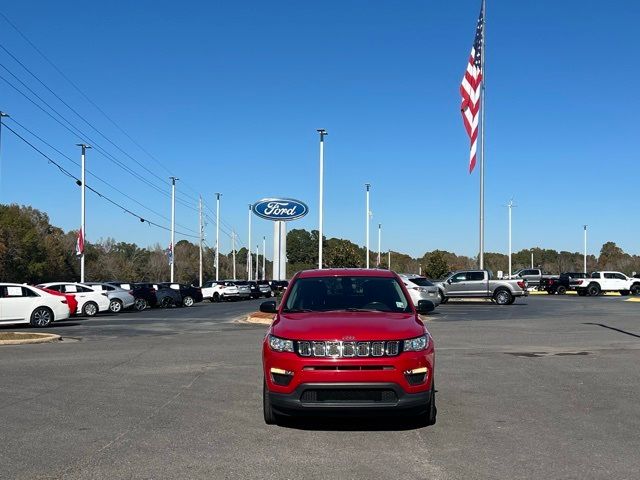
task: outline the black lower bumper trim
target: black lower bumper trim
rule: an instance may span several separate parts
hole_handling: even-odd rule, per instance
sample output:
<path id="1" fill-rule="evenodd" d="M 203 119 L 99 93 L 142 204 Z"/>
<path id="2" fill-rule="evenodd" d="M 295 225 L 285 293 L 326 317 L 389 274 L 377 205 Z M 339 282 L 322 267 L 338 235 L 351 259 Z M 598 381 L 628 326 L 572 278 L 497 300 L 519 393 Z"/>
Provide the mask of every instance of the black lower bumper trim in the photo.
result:
<path id="1" fill-rule="evenodd" d="M 332 410 L 347 411 L 364 410 L 368 411 L 375 410 L 391 411 L 396 410 L 425 410 L 431 400 L 431 390 L 415 393 L 407 393 L 398 384 L 392 383 L 308 383 L 299 385 L 291 394 L 285 394 L 269 392 L 270 404 L 277 410 L 285 413 L 288 411 L 307 412 Z"/>

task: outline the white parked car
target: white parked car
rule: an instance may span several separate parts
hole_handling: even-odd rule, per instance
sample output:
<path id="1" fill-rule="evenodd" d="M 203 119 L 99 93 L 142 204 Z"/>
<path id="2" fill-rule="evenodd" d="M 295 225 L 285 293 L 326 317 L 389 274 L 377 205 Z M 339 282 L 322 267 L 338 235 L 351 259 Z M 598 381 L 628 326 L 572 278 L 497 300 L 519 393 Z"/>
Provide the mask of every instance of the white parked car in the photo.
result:
<path id="1" fill-rule="evenodd" d="M 109 310 L 110 302 L 106 291 L 102 292 L 94 289 L 84 284 L 68 282 L 52 282 L 38 285 L 38 287 L 47 288 L 58 291 L 62 293 L 69 293 L 74 294 L 78 304 L 76 314 L 90 317 L 94 316 L 99 312 L 103 312 Z"/>
<path id="2" fill-rule="evenodd" d="M 202 290 L 203 299 L 213 302 L 219 302 L 225 300 L 238 299 L 240 295 L 238 288 L 233 282 L 227 281 L 208 281 L 203 285 Z"/>
<path id="3" fill-rule="evenodd" d="M 612 291 L 616 291 L 625 296 L 631 294 L 636 295 L 640 295 L 640 279 L 636 278 L 631 278 L 620 272 L 610 271 L 601 271 L 591 273 L 591 278 L 581 279 L 579 284 L 575 286 L 578 295 L 583 296 L 587 295 L 594 296 L 600 295 L 603 292 Z"/>
<path id="4" fill-rule="evenodd" d="M 132 307 L 135 303 L 135 297 L 127 290 L 107 283 L 95 282 L 87 282 L 86 285 L 95 290 L 103 292 L 106 292 L 110 303 L 109 310 L 114 313 L 118 313 L 125 309 Z"/>
<path id="5" fill-rule="evenodd" d="M 25 285 L 9 283 L 0 283 L 0 324 L 7 324 L 28 323 L 35 327 L 48 327 L 53 322 L 69 318 L 69 308 L 65 297 L 51 294 L 41 290 Z"/>
<path id="6" fill-rule="evenodd" d="M 415 274 L 399 274 L 399 275 L 408 291 L 415 306 L 417 306 L 419 300 L 428 300 L 433 302 L 435 308 L 442 302 L 438 293 L 438 287 L 426 278 Z"/>

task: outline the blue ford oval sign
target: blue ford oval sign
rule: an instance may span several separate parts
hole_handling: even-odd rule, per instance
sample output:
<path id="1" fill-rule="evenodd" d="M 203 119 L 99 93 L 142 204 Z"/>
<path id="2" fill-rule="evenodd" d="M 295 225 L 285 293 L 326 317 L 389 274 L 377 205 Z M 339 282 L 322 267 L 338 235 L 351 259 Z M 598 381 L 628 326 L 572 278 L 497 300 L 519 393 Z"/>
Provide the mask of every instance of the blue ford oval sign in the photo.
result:
<path id="1" fill-rule="evenodd" d="M 288 221 L 301 218 L 308 213 L 308 208 L 306 204 L 300 201 L 288 198 L 267 198 L 256 202 L 253 206 L 253 212 L 258 216 L 265 219 L 275 221 Z"/>

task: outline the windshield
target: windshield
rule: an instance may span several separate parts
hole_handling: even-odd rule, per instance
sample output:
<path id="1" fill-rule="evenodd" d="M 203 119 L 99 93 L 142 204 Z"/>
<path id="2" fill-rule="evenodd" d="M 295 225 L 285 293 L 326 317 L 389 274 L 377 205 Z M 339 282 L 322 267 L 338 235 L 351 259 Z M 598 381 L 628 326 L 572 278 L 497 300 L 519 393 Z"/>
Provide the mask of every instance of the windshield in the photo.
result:
<path id="1" fill-rule="evenodd" d="M 413 278 L 409 278 L 409 281 L 414 284 L 419 286 L 426 287 L 434 286 L 434 284 L 425 278 L 423 277 L 417 277 Z"/>
<path id="2" fill-rule="evenodd" d="M 411 311 L 410 303 L 405 296 L 400 285 L 395 278 L 385 277 L 331 276 L 333 277 L 300 278 L 295 282 L 288 297 L 283 312 L 324 311 L 344 310 L 349 311 L 374 311 L 402 313 Z"/>

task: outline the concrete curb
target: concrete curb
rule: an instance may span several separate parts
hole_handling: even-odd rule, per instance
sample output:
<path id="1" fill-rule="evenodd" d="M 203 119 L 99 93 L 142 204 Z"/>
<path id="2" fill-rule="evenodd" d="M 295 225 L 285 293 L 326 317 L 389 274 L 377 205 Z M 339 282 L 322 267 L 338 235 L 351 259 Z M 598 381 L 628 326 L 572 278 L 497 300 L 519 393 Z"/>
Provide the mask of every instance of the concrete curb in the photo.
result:
<path id="1" fill-rule="evenodd" d="M 267 325 L 271 325 L 272 322 L 275 315 L 261 312 L 254 312 L 249 314 L 246 319 L 246 323 L 260 324 Z"/>
<path id="2" fill-rule="evenodd" d="M 640 303 L 640 298 L 630 298 L 624 301 L 628 302 L 631 302 Z"/>
<path id="3" fill-rule="evenodd" d="M 39 338 L 27 338 L 21 339 L 17 338 L 12 340 L 0 340 L 0 345 L 14 345 L 33 344 L 48 343 L 61 340 L 61 336 L 56 334 L 38 333 L 14 332 L 2 332 L 5 333 L 9 333 L 18 337 L 21 336 L 31 336 L 35 335 Z"/>

